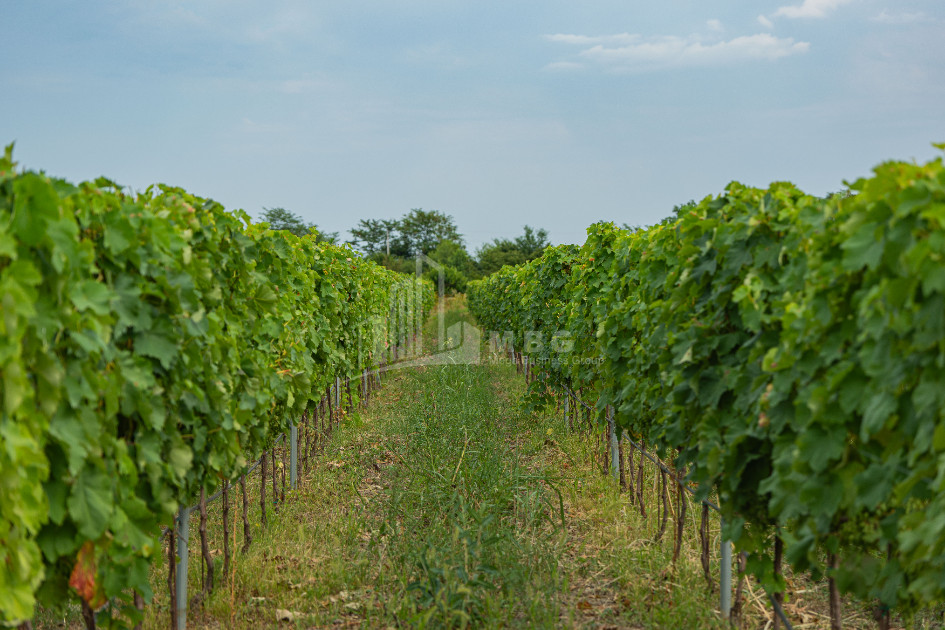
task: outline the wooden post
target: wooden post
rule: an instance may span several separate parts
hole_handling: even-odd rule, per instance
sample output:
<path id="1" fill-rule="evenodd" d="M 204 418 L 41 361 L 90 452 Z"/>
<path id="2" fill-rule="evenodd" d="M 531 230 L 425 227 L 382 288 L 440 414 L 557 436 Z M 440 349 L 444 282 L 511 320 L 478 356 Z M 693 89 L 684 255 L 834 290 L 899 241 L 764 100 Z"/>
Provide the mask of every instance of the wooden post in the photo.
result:
<path id="1" fill-rule="evenodd" d="M 167 534 L 168 538 L 168 574 L 167 583 L 169 592 L 170 625 L 171 630 L 177 630 L 177 607 L 175 581 L 176 571 L 176 551 L 175 547 L 176 535 L 176 517 L 174 523 L 169 530 Z"/>
<path id="2" fill-rule="evenodd" d="M 240 478 L 240 486 L 242 495 L 244 544 L 241 551 L 245 554 L 251 545 L 252 539 L 251 527 L 248 513 L 249 507 L 248 497 L 246 489 L 246 476 L 242 475 Z"/>
<path id="3" fill-rule="evenodd" d="M 829 555 L 829 568 L 828 579 L 829 593 L 830 615 L 830 624 L 831 630 L 841 630 L 842 626 L 842 614 L 840 597 L 839 592 L 834 576 L 835 570 L 839 568 L 839 555 L 835 553 Z"/>
<path id="4" fill-rule="evenodd" d="M 229 574 L 230 552 L 229 533 L 229 481 L 224 479 L 222 493 L 223 506 L 222 510 L 223 524 L 223 550 L 224 558 L 223 563 L 224 581 L 225 576 Z"/>
<path id="5" fill-rule="evenodd" d="M 275 447 L 274 445 L 271 449 L 272 484 L 272 488 L 274 508 L 274 514 L 278 509 L 278 503 L 279 495 L 277 481 L 276 462 Z"/>
<path id="6" fill-rule="evenodd" d="M 96 630 L 96 624 L 95 615 L 88 603 L 83 599 L 81 599 L 81 611 L 83 620 L 86 630 Z"/>
<path id="7" fill-rule="evenodd" d="M 290 485 L 291 489 L 296 489 L 298 486 L 298 446 L 299 442 L 298 435 L 298 426 L 293 423 L 290 428 Z"/>
<path id="8" fill-rule="evenodd" d="M 645 519 L 646 515 L 644 491 L 644 457 L 641 450 L 641 454 L 638 462 L 637 481 L 638 503 L 641 516 Z"/>
<path id="9" fill-rule="evenodd" d="M 782 574 L 783 541 L 779 535 L 775 536 L 773 567 L 775 578 L 780 578 Z M 783 603 L 783 592 L 780 591 L 774 594 L 773 598 L 780 607 Z M 773 624 L 774 630 L 779 630 L 781 623 L 780 616 L 775 612 Z"/>
<path id="10" fill-rule="evenodd" d="M 207 521 L 206 496 L 205 489 L 201 487 L 199 510 L 200 514 L 199 531 L 203 562 L 206 568 L 206 580 L 203 586 L 202 593 L 203 597 L 213 590 L 214 573 L 213 559 L 211 555 L 206 531 Z"/>
<path id="11" fill-rule="evenodd" d="M 676 514 L 675 542 L 673 560 L 674 566 L 678 559 L 681 549 L 684 532 L 685 523 L 687 508 L 687 503 L 684 489 L 681 482 L 676 479 L 676 495 L 678 506 Z"/>
<path id="12" fill-rule="evenodd" d="M 260 486 L 260 496 L 261 522 L 264 528 L 267 524 L 267 514 L 265 494 L 266 494 L 266 476 L 267 456 L 267 452 L 263 451 L 260 462 L 261 477 Z"/>
<path id="13" fill-rule="evenodd" d="M 659 541 L 665 532 L 667 524 L 669 507 L 669 500 L 667 482 L 667 476 L 665 471 L 661 466 L 659 470 L 660 475 L 661 489 L 660 501 L 662 506 L 662 513 L 660 521 L 660 527 L 655 540 Z"/>
<path id="14" fill-rule="evenodd" d="M 710 553 L 709 530 L 709 505 L 703 501 L 702 505 L 700 529 L 701 561 L 705 578 L 710 589 L 714 588 L 710 570 Z"/>
<path id="15" fill-rule="evenodd" d="M 143 617 L 144 606 L 144 601 L 143 597 L 139 591 L 135 590 L 134 593 L 134 605 L 139 614 Z M 134 626 L 134 630 L 141 630 L 142 626 L 142 622 L 140 621 Z M 29 625 L 25 630 L 32 630 L 32 625 Z"/>

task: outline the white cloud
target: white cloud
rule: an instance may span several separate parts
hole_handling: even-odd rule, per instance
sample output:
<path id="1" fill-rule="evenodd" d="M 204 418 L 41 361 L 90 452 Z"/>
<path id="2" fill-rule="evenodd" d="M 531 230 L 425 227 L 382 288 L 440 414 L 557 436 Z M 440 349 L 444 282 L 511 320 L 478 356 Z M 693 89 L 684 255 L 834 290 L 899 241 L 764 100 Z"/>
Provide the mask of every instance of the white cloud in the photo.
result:
<path id="1" fill-rule="evenodd" d="M 551 71 L 569 71 L 581 69 L 585 66 L 581 63 L 565 61 L 548 63 L 543 69 Z"/>
<path id="2" fill-rule="evenodd" d="M 759 15 L 757 19 L 760 24 L 766 28 L 770 29 L 774 26 L 772 21 L 764 15 Z"/>
<path id="3" fill-rule="evenodd" d="M 926 15 L 923 12 L 891 14 L 884 10 L 870 20 L 871 21 L 888 24 L 904 24 L 922 21 L 928 19 Z"/>
<path id="4" fill-rule="evenodd" d="M 597 44 L 585 48 L 577 54 L 582 59 L 614 71 L 646 71 L 670 68 L 715 66 L 755 60 L 773 60 L 806 52 L 810 45 L 806 42 L 796 42 L 791 38 L 778 38 L 766 33 L 739 37 L 712 43 L 704 43 L 699 36 L 684 37 L 670 36 L 647 38 L 633 36 L 632 43 L 620 46 Z M 557 69 L 574 69 L 578 66 L 574 62 L 560 61 L 545 67 Z M 596 41 L 595 37 L 587 37 L 588 42 Z"/>
<path id="5" fill-rule="evenodd" d="M 631 44 L 642 39 L 640 35 L 634 34 L 623 33 L 619 34 L 596 36 L 590 36 L 571 34 L 556 34 L 544 35 L 545 39 L 554 42 L 576 45 L 613 44 Z"/>
<path id="6" fill-rule="evenodd" d="M 802 5 L 789 5 L 778 8 L 774 14 L 775 17 L 781 16 L 792 18 L 819 18 L 826 17 L 827 13 L 840 6 L 853 0 L 803 0 Z"/>
<path id="7" fill-rule="evenodd" d="M 716 19 L 711 19 L 706 22 L 709 29 L 713 31 L 723 31 L 723 26 L 720 20 Z"/>

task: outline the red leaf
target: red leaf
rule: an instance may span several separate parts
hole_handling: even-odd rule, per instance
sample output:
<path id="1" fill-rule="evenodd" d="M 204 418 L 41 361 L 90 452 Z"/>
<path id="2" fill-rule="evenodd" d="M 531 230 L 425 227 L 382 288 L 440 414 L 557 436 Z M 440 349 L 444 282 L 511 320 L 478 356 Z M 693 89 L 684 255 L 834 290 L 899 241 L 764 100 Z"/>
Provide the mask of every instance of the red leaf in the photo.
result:
<path id="1" fill-rule="evenodd" d="M 96 568 L 94 544 L 90 541 L 86 541 L 78 553 L 75 565 L 69 580 L 69 585 L 74 588 L 82 599 L 94 610 L 102 606 L 106 600 L 101 586 L 96 583 Z"/>

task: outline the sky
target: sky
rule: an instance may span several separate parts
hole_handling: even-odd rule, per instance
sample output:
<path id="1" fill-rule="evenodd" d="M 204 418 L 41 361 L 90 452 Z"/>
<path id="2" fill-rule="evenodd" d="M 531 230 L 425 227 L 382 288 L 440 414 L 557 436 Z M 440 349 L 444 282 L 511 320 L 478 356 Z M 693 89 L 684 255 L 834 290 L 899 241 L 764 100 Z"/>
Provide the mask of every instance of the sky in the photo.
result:
<path id="1" fill-rule="evenodd" d="M 137 191 L 160 181 L 259 216 L 263 208 L 283 207 L 345 238 L 360 219 L 401 217 L 414 207 L 452 214 L 471 251 L 494 238 L 515 238 L 526 224 L 547 229 L 553 243 L 583 243 L 587 225 L 599 220 L 646 226 L 670 215 L 675 205 L 717 194 L 733 179 L 756 187 L 787 180 L 817 195 L 839 190 L 887 159 L 926 161 L 942 154 L 930 144 L 945 141 L 945 3 L 940 0 L 664 0 L 660 3 L 625 0 L 435 0 L 191 0 L 0 0 L 0 144 L 15 142 L 14 158 L 23 166 L 77 182 L 103 175 Z"/>

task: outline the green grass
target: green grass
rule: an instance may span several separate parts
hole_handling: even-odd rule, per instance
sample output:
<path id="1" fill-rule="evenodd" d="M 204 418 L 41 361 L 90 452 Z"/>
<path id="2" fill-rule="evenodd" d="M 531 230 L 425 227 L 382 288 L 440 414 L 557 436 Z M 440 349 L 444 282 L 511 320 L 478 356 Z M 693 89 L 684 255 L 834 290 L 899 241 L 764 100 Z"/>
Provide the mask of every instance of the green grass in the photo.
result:
<path id="1" fill-rule="evenodd" d="M 495 413 L 495 393 L 490 372 L 482 368 L 459 366 L 416 370 L 395 375 L 383 402 L 359 417 L 352 418 L 335 436 L 336 457 L 324 461 L 300 492 L 236 567 L 232 592 L 221 588 L 207 603 L 206 614 L 227 626 L 252 627 L 274 621 L 278 608 L 300 614 L 301 625 L 325 625 L 356 620 L 370 626 L 445 627 L 471 625 L 553 625 L 559 610 L 556 594 L 562 585 L 557 569 L 558 548 L 563 540 L 560 518 L 539 477 L 521 467 L 509 456 L 502 423 L 515 419 Z"/>
<path id="2" fill-rule="evenodd" d="M 289 612 L 287 626 L 353 625 L 371 627 L 539 627 L 612 625 L 616 627 L 718 627 L 712 597 L 694 566 L 667 573 L 672 540 L 641 545 L 633 510 L 590 460 L 591 440 L 569 432 L 562 418 L 526 414 L 517 403 L 524 387 L 510 366 L 449 366 L 394 372 L 383 395 L 363 412 L 351 415 L 336 433 L 316 467 L 244 556 L 239 556 L 232 575 L 191 618 L 196 625 L 247 628 L 276 623 L 280 610 Z M 146 628 L 167 626 L 166 598 L 161 595 L 149 611 Z"/>

